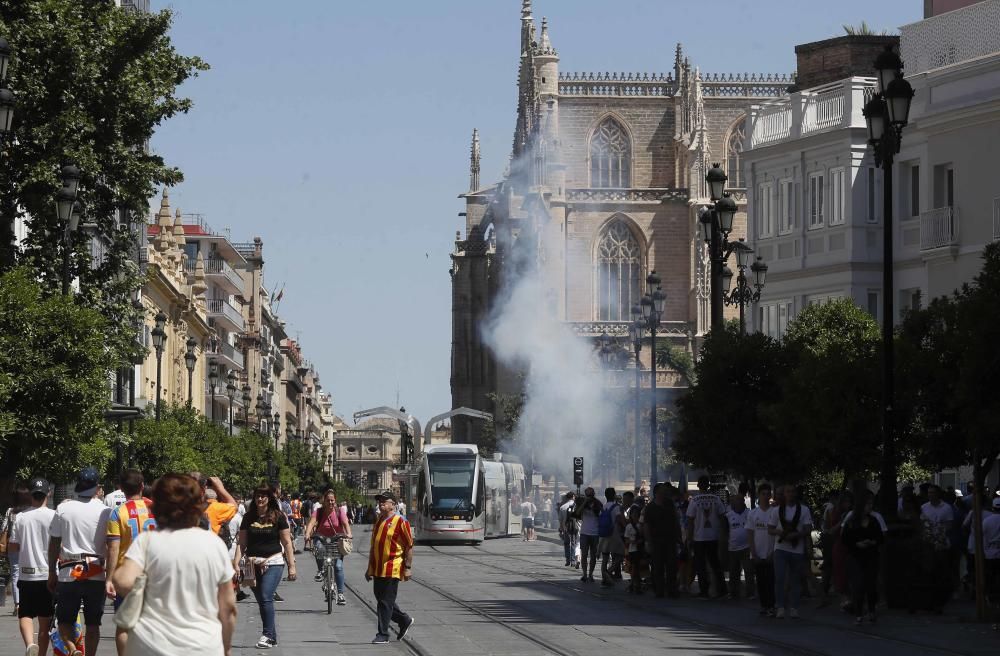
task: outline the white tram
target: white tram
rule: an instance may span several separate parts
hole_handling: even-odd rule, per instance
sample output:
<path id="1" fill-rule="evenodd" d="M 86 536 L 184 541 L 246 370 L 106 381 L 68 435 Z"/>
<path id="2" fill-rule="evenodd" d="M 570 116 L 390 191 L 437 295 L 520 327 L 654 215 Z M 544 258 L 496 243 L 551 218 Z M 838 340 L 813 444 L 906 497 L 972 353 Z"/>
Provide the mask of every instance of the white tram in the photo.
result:
<path id="1" fill-rule="evenodd" d="M 501 537 L 521 534 L 520 504 L 525 495 L 525 479 L 523 466 L 519 463 L 502 460 L 502 455 L 492 461 L 481 458 L 475 445 L 463 444 L 429 445 L 424 448 L 412 484 L 412 511 L 409 516 L 418 542 L 456 542 L 479 543 L 487 537 Z"/>

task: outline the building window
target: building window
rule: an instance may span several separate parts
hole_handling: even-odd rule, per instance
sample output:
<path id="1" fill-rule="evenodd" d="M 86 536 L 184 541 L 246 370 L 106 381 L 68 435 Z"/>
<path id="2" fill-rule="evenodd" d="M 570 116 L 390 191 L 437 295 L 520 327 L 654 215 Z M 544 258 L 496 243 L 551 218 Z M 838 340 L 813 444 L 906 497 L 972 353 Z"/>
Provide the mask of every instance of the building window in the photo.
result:
<path id="1" fill-rule="evenodd" d="M 745 118 L 741 118 L 730 130 L 726 140 L 726 173 L 728 178 L 727 183 L 727 188 L 745 188 L 745 182 L 742 169 L 744 138 L 745 140 Z"/>
<path id="2" fill-rule="evenodd" d="M 917 164 L 910 167 L 909 192 L 909 197 L 910 217 L 915 218 L 919 216 L 920 212 L 920 204 L 919 197 L 920 187 L 919 182 L 920 168 Z"/>
<path id="3" fill-rule="evenodd" d="M 844 184 L 845 172 L 843 168 L 840 168 L 831 170 L 830 175 L 831 179 L 830 200 L 831 205 L 830 212 L 830 225 L 840 225 L 844 223 Z"/>
<path id="4" fill-rule="evenodd" d="M 879 299 L 879 292 L 876 290 L 868 290 L 866 299 L 867 305 L 867 310 L 871 317 L 877 321 L 879 320 L 879 310 L 880 306 Z"/>
<path id="5" fill-rule="evenodd" d="M 591 187 L 600 188 L 625 188 L 631 185 L 630 175 L 631 163 L 631 146 L 628 134 L 618 121 L 612 118 L 606 118 L 595 131 L 590 141 L 590 157 Z"/>
<path id="6" fill-rule="evenodd" d="M 757 212 L 758 238 L 764 238 L 773 237 L 775 230 L 775 221 L 774 208 L 772 202 L 772 196 L 773 184 L 769 182 L 763 183 L 757 185 Z"/>
<path id="7" fill-rule="evenodd" d="M 866 205 L 867 211 L 867 221 L 870 223 L 877 223 L 879 219 L 879 208 L 877 200 L 878 193 L 878 170 L 874 167 L 866 167 L 866 191 L 867 201 Z"/>
<path id="8" fill-rule="evenodd" d="M 778 339 L 783 336 L 787 329 L 788 324 L 793 317 L 793 304 L 791 300 L 786 299 L 759 305 L 760 332 L 765 334 L 773 338 Z"/>
<path id="9" fill-rule="evenodd" d="M 813 228 L 821 227 L 825 224 L 824 197 L 824 173 L 814 173 L 809 175 L 809 194 L 810 216 L 809 228 Z"/>
<path id="10" fill-rule="evenodd" d="M 598 320 L 605 321 L 626 321 L 630 319 L 630 311 L 632 306 L 639 303 L 641 294 L 641 249 L 638 241 L 628 225 L 622 219 L 616 219 L 609 224 L 602 233 L 597 246 L 595 274 L 597 279 L 595 286 L 597 292 Z"/>
<path id="11" fill-rule="evenodd" d="M 367 473 L 367 485 L 368 489 L 380 489 L 380 476 L 379 472 L 369 470 Z"/>
<path id="12" fill-rule="evenodd" d="M 784 180 L 779 183 L 778 212 L 779 233 L 783 234 L 791 232 L 794 228 L 795 223 L 794 218 L 795 205 L 794 182 L 790 180 Z"/>

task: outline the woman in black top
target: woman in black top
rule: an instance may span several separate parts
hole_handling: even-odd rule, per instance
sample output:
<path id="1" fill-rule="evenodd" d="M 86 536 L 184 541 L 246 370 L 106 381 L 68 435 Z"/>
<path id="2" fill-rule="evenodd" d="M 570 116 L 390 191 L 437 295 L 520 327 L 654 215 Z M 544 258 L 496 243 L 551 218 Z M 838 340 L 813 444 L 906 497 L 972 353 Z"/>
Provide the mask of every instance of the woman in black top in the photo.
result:
<path id="1" fill-rule="evenodd" d="M 879 551 L 884 539 L 880 523 L 872 514 L 873 496 L 869 493 L 858 496 L 854 509 L 842 526 L 842 539 L 849 555 L 849 578 L 852 604 L 857 614 L 856 622 L 861 624 L 864 600 L 868 602 L 868 619 L 875 623 L 875 609 L 878 597 Z"/>
<path id="2" fill-rule="evenodd" d="M 239 534 L 240 552 L 251 558 L 256 570 L 256 582 L 252 589 L 258 604 L 263 625 L 263 634 L 256 644 L 256 648 L 267 649 L 277 644 L 274 605 L 274 595 L 282 577 L 284 566 L 288 566 L 288 580 L 296 580 L 297 573 L 288 521 L 281 509 L 274 488 L 267 485 L 261 485 L 255 489 L 251 503 L 242 521 Z"/>

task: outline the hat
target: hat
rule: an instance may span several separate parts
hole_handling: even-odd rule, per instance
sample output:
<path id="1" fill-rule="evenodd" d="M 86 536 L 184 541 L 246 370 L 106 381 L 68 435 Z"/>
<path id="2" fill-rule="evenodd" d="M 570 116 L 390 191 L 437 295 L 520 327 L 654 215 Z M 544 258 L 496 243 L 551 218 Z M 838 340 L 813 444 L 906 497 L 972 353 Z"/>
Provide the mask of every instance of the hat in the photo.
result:
<path id="1" fill-rule="evenodd" d="M 1000 510 L 1000 497 L 997 497 L 993 499 L 992 504 L 992 508 L 995 510 Z"/>
<path id="2" fill-rule="evenodd" d="M 205 497 L 208 499 L 218 499 L 218 493 L 213 489 L 210 488 L 205 491 Z"/>
<path id="3" fill-rule="evenodd" d="M 44 495 L 48 494 L 50 485 L 46 479 L 39 477 L 35 477 L 29 483 L 29 491 L 32 496 L 39 495 Z"/>
<path id="4" fill-rule="evenodd" d="M 379 502 L 386 500 L 390 500 L 397 503 L 397 498 L 395 493 L 391 490 L 385 490 L 375 495 L 375 500 Z"/>
<path id="5" fill-rule="evenodd" d="M 76 494 L 83 497 L 91 497 L 95 495 L 99 484 L 99 477 L 96 469 L 92 467 L 87 467 L 80 471 L 75 488 Z"/>

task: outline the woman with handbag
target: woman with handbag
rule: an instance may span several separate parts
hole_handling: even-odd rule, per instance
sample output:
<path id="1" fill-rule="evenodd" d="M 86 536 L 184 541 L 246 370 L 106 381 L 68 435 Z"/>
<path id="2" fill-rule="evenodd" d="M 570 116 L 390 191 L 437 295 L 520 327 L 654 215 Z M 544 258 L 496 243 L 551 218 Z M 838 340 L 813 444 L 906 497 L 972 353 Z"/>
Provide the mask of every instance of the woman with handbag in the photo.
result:
<path id="1" fill-rule="evenodd" d="M 278 644 L 275 619 L 274 597 L 286 564 L 288 568 L 288 580 L 295 581 L 297 574 L 289 523 L 279 503 L 275 489 L 268 485 L 260 485 L 254 491 L 252 499 L 239 531 L 240 550 L 247 558 L 254 570 L 253 593 L 258 604 L 263 625 L 262 634 L 255 646 L 259 649 L 268 649 Z"/>
<path id="2" fill-rule="evenodd" d="M 334 490 L 329 489 L 324 492 L 321 503 L 312 513 L 305 531 L 305 541 L 307 545 L 312 537 L 315 541 L 313 549 L 318 571 L 314 580 L 318 582 L 323 579 L 324 554 L 320 538 L 339 538 L 341 542 L 341 555 L 347 555 L 352 547 L 352 530 L 348 519 L 346 503 L 338 505 Z M 338 592 L 337 597 L 337 605 L 346 605 L 345 591 L 345 580 L 342 557 L 334 560 L 334 576 Z"/>
<path id="3" fill-rule="evenodd" d="M 157 530 L 142 532 L 128 550 L 122 565 L 115 570 L 112 581 L 116 592 L 125 599 L 114 616 L 116 625 L 129 631 L 125 656 L 229 656 L 236 619 L 235 598 L 231 581 L 234 571 L 224 544 L 216 535 L 198 527 L 205 508 L 201 488 L 196 480 L 184 474 L 164 474 L 152 487 L 152 501 L 156 512 Z"/>

